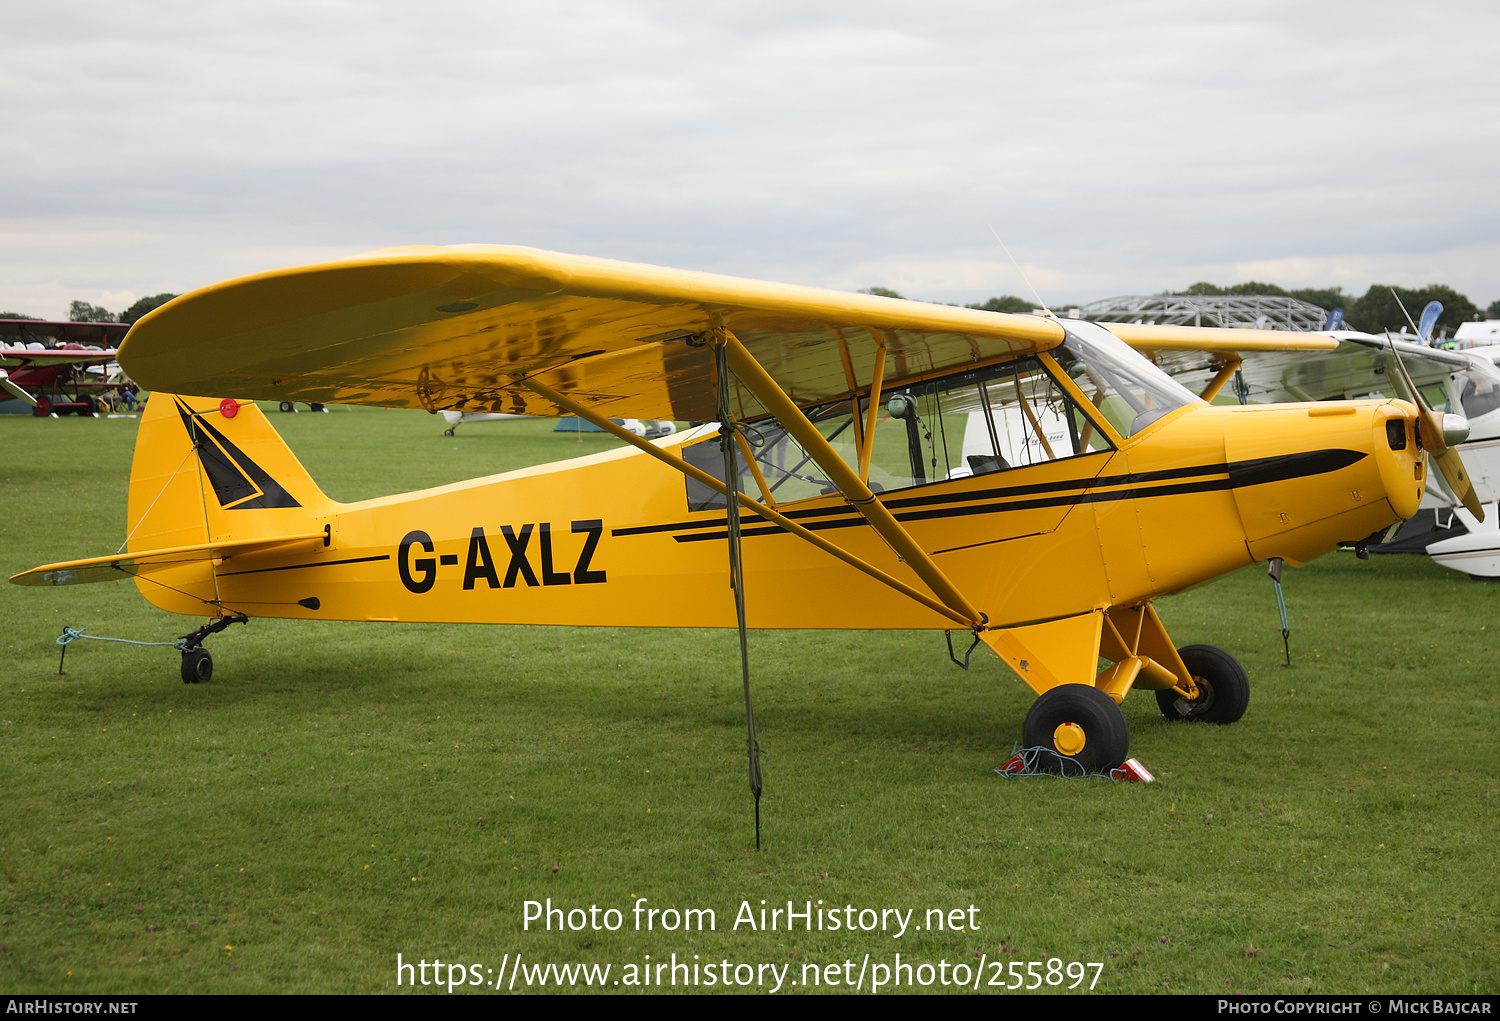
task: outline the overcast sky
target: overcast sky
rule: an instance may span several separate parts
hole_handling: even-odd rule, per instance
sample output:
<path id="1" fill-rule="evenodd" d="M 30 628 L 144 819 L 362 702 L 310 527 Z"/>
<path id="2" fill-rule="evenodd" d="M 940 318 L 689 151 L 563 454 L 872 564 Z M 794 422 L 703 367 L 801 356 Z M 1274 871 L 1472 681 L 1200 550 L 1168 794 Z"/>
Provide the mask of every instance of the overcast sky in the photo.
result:
<path id="1" fill-rule="evenodd" d="M 0 5 L 0 309 L 63 318 L 72 298 L 119 310 L 141 295 L 190 289 L 233 276 L 402 244 L 508 243 L 843 289 L 881 285 L 929 300 L 964 302 L 1027 289 L 986 225 L 992 223 L 1050 305 L 1253 277 L 1288 287 L 1451 284 L 1482 307 L 1500 297 L 1500 3 L 1258 2 L 963 3 L 463 2 L 16 2 Z"/>

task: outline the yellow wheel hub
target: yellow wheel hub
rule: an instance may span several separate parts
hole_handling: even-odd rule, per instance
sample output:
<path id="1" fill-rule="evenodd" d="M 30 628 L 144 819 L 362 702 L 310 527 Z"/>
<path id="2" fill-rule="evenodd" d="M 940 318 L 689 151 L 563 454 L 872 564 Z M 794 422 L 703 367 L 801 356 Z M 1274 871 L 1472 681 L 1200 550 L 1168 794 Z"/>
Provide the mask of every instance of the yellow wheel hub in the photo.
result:
<path id="1" fill-rule="evenodd" d="M 1055 730 L 1053 736 L 1054 748 L 1061 754 L 1067 756 L 1075 756 L 1084 749 L 1086 738 L 1083 729 L 1074 723 L 1066 722 L 1059 725 Z"/>

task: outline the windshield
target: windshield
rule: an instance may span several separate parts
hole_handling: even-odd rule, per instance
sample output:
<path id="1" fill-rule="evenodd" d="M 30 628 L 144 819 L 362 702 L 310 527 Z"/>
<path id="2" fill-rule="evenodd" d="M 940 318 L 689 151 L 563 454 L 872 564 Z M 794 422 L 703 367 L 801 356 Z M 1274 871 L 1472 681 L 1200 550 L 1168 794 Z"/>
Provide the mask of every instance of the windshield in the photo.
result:
<path id="1" fill-rule="evenodd" d="M 1460 401 L 1464 414 L 1471 421 L 1493 412 L 1500 407 L 1500 387 L 1495 379 L 1475 371 L 1466 371 L 1461 376 L 1463 381 Z"/>
<path id="2" fill-rule="evenodd" d="M 1064 344 L 1052 352 L 1068 374 L 1123 437 L 1131 437 L 1174 409 L 1196 402 L 1200 399 L 1172 379 L 1163 371 L 1100 325 L 1086 321 L 1061 320 L 1067 336 Z"/>

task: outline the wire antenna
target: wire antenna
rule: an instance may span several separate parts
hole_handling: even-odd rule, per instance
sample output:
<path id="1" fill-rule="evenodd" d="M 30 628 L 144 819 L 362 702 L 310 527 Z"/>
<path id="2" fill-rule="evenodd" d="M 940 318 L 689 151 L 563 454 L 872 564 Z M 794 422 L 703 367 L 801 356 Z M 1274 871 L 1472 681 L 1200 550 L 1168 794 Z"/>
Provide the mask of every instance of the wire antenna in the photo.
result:
<path id="1" fill-rule="evenodd" d="M 1412 319 L 1404 304 L 1397 293 L 1394 288 L 1388 288 L 1391 292 L 1393 297 L 1397 302 L 1403 313 L 1403 315 L 1412 329 L 1413 334 L 1417 335 L 1420 342 L 1420 334 L 1418 328 Z"/>
<path id="2" fill-rule="evenodd" d="M 1057 318 L 1043 300 L 1010 251 L 991 224 L 987 223 L 987 225 L 1005 252 L 1040 306 L 1048 317 Z"/>

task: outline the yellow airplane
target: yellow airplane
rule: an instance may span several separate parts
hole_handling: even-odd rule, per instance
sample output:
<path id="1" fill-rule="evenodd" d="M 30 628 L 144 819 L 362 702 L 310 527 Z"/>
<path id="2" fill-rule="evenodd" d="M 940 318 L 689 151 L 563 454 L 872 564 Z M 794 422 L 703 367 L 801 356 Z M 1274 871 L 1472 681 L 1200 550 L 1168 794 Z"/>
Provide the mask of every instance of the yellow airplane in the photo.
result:
<path id="1" fill-rule="evenodd" d="M 970 631 L 1037 693 L 1022 738 L 1099 772 L 1124 761 L 1130 736 L 1119 705 L 1133 688 L 1152 691 L 1169 719 L 1233 723 L 1247 709 L 1248 677 L 1231 654 L 1208 645 L 1174 648 L 1151 601 L 1273 557 L 1297 565 L 1415 513 L 1432 453 L 1447 477 L 1468 484 L 1454 449 L 1463 421 L 1399 400 L 1238 407 L 1209 405 L 1245 351 L 1332 349 L 1336 340 L 1311 334 L 1111 324 L 970 310 L 497 246 L 400 248 L 228 281 L 177 298 L 138 321 L 120 349 L 120 363 L 154 396 L 141 423 L 132 467 L 125 552 L 31 569 L 11 581 L 61 586 L 129 576 L 156 607 L 212 619 L 185 643 L 183 680 L 207 680 L 213 666 L 201 639 L 245 617 L 570 625 L 932 629 Z M 413 493 L 343 505 L 325 497 L 250 398 L 584 418 L 632 447 Z M 1220 368 L 1202 395 L 1183 389 L 1139 352 L 1209 351 Z M 629 434 L 612 417 L 712 423 L 653 441 Z M 725 583 L 725 545 L 744 580 L 732 593 Z"/>

